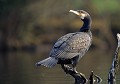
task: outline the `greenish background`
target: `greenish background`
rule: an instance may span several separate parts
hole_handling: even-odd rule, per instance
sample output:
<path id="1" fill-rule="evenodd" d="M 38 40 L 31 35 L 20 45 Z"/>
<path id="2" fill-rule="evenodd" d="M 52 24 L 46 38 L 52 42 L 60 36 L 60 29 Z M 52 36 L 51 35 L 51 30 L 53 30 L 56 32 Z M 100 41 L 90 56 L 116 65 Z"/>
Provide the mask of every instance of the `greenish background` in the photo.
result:
<path id="1" fill-rule="evenodd" d="M 34 65 L 36 62 L 45 58 L 48 57 L 50 51 L 52 47 L 52 46 L 58 38 L 65 34 L 72 32 L 77 32 L 82 25 L 83 24 L 81 20 L 75 15 L 70 13 L 69 12 L 70 9 L 76 10 L 81 9 L 86 11 L 91 15 L 92 19 L 92 26 L 91 30 L 93 34 L 93 40 L 92 45 L 90 49 L 87 54 L 83 57 L 77 66 L 77 70 L 80 72 L 85 74 L 88 79 L 91 71 L 93 71 L 103 79 L 103 80 L 102 84 L 107 84 L 107 78 L 109 69 L 111 65 L 112 59 L 114 55 L 115 50 L 117 43 L 116 34 L 120 32 L 120 6 L 119 8 L 120 1 L 118 0 L 0 0 L 0 75 L 0 84 L 62 84 L 72 84 L 74 81 L 72 77 L 68 75 L 66 76 L 64 72 L 62 70 L 59 65 L 53 68 L 48 68 L 41 66 L 43 67 L 36 68 Z M 117 76 L 117 84 L 120 83 L 120 75 L 118 75 Z M 120 72 L 116 73 L 120 74 Z"/>

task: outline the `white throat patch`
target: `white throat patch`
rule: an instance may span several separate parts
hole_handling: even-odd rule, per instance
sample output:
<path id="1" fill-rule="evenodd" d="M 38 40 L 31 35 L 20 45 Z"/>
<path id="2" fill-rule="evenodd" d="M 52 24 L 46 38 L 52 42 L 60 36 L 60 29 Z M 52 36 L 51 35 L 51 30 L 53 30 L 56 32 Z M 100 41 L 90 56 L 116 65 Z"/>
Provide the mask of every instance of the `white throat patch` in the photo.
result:
<path id="1" fill-rule="evenodd" d="M 87 15 L 82 13 L 80 18 L 83 19 L 86 17 L 86 16 Z"/>

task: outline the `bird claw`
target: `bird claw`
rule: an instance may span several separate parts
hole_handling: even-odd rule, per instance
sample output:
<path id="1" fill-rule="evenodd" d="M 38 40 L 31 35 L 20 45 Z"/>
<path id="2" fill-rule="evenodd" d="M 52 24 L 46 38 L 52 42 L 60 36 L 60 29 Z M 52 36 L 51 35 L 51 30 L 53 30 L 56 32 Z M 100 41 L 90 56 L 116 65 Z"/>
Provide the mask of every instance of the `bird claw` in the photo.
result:
<path id="1" fill-rule="evenodd" d="M 71 68 L 70 66 L 66 65 L 62 65 L 62 68 L 67 75 L 69 72 L 76 74 L 78 74 L 78 73 L 75 68 Z"/>

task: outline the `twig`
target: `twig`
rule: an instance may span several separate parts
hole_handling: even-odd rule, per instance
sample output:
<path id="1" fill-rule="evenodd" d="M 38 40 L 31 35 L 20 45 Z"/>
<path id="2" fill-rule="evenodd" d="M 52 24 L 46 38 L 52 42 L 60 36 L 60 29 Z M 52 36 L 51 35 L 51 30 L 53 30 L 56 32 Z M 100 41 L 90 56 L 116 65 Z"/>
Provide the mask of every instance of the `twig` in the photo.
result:
<path id="1" fill-rule="evenodd" d="M 94 75 L 92 70 L 89 78 L 90 84 L 93 84 L 94 82 Z"/>
<path id="2" fill-rule="evenodd" d="M 102 82 L 102 80 L 98 75 L 94 75 L 97 80 L 96 80 L 98 84 Z"/>
<path id="3" fill-rule="evenodd" d="M 90 84 L 94 84 L 95 80 L 93 79 L 96 78 L 96 80 L 97 84 L 101 83 L 102 79 L 97 75 L 94 74 L 92 70 L 89 78 L 89 80 Z"/>

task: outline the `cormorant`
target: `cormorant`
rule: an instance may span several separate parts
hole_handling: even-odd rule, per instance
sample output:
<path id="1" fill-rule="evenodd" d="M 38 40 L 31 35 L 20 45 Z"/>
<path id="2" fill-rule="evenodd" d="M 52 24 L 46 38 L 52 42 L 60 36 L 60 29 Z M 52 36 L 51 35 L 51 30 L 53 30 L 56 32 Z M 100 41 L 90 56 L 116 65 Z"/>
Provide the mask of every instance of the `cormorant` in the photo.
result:
<path id="1" fill-rule="evenodd" d="M 58 39 L 56 43 L 54 45 L 50 53 L 49 57 L 43 60 L 36 63 L 36 66 L 43 65 L 47 67 L 53 67 L 57 64 L 61 64 L 62 66 L 66 64 L 71 64 L 72 66 L 73 71 L 76 71 L 76 65 L 81 58 L 81 57 L 85 55 L 85 54 L 88 50 L 91 44 L 92 40 L 92 34 L 90 30 L 91 29 L 91 25 L 92 21 L 90 16 L 87 12 L 83 10 L 79 10 L 75 11 L 73 10 L 68 11 L 71 12 L 75 14 L 83 21 L 83 25 L 80 29 L 79 32 L 71 33 L 69 33 L 65 35 Z"/>

